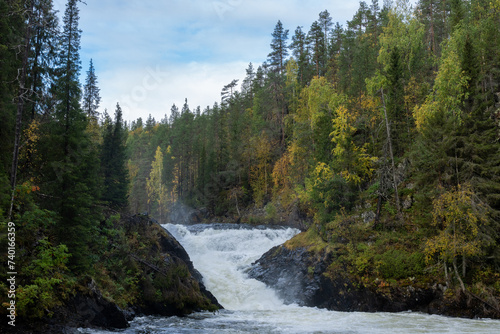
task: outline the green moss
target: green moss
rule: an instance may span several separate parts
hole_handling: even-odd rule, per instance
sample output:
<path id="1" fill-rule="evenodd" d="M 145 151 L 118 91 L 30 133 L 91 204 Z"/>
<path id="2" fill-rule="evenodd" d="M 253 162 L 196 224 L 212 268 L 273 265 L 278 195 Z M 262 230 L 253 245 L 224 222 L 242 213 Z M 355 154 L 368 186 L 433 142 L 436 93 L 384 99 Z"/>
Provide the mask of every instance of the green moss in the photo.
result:
<path id="1" fill-rule="evenodd" d="M 284 243 L 285 247 L 291 250 L 299 248 L 305 248 L 313 252 L 319 252 L 323 250 L 328 247 L 328 243 L 325 242 L 317 233 L 314 228 L 309 228 L 306 232 L 302 232 L 286 242 Z"/>

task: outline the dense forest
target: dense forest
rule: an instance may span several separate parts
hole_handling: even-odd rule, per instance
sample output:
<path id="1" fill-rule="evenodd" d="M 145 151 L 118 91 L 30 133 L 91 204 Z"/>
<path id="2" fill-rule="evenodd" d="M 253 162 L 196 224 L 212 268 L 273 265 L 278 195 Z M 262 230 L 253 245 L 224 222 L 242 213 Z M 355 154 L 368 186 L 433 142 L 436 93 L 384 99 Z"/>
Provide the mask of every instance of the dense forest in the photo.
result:
<path id="1" fill-rule="evenodd" d="M 500 0 L 420 0 L 413 9 L 407 1 L 360 3 L 358 10 L 345 26 L 335 23 L 326 9 L 308 29 L 297 27 L 292 34 L 280 20 L 270 35 L 270 52 L 264 64 L 249 64 L 243 81 L 234 80 L 221 88 L 220 101 L 205 109 L 173 105 L 159 122 L 150 116 L 125 123 L 119 103 L 112 116 L 101 110 L 98 76 L 91 61 L 84 84 L 79 82 L 81 68 L 78 0 L 69 0 L 60 25 L 50 0 L 0 0 L 0 180 L 1 252 L 7 256 L 9 221 L 16 223 L 16 265 L 19 269 L 17 297 L 19 314 L 42 317 L 75 290 L 81 277 L 92 276 L 107 296 L 124 305 L 136 298 L 138 277 L 130 267 L 127 271 L 122 251 L 110 244 L 135 242 L 124 237 L 118 222 L 124 215 L 147 213 L 163 224 L 178 203 L 207 211 L 210 218 L 253 223 L 280 223 L 293 213 L 307 221 L 307 230 L 292 243 L 329 249 L 339 255 L 336 263 L 363 284 L 391 285 L 406 282 L 442 282 L 453 292 L 468 291 L 498 310 L 500 287 Z M 1 280 L 0 291 L 7 297 L 6 279 Z M 0 277 L 8 272 L 5 261 Z"/>

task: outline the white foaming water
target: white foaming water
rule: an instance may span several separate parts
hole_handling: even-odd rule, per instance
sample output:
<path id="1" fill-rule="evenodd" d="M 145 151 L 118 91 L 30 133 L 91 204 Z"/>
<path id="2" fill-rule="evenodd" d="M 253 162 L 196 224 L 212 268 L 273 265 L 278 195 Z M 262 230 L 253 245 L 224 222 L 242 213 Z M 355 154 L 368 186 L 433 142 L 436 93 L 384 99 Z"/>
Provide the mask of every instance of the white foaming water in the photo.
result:
<path id="1" fill-rule="evenodd" d="M 199 229 L 195 226 L 190 228 L 185 226 L 168 224 L 163 226 L 185 247 L 196 269 L 202 273 L 205 285 L 216 297 L 221 305 L 228 310 L 264 310 L 275 309 L 284 305 L 276 295 L 274 291 L 261 282 L 254 279 L 249 279 L 244 271 L 265 252 L 275 246 L 284 243 L 300 231 L 291 228 L 285 229 L 256 229 L 240 228 L 236 225 L 231 225 L 232 229 L 215 229 L 211 228 Z"/>
<path id="2" fill-rule="evenodd" d="M 336 312 L 294 305 L 284 305 L 274 292 L 259 281 L 247 277 L 245 270 L 264 253 L 274 246 L 281 244 L 296 234 L 299 230 L 291 229 L 251 229 L 230 225 L 224 230 L 219 224 L 215 229 L 208 225 L 183 226 L 167 224 L 163 225 L 184 246 L 195 266 L 202 274 L 207 288 L 226 309 L 216 313 L 198 313 L 185 318 L 171 317 L 138 317 L 131 323 L 131 327 L 121 333 L 180 333 L 184 334 L 203 333 L 217 334 L 222 333 L 297 333 L 368 334 L 405 333 L 467 333 L 496 334 L 500 333 L 500 320 L 476 320 L 453 318 L 408 312 L 396 313 L 386 313 Z M 111 333 L 106 331 L 79 330 L 83 333 Z"/>

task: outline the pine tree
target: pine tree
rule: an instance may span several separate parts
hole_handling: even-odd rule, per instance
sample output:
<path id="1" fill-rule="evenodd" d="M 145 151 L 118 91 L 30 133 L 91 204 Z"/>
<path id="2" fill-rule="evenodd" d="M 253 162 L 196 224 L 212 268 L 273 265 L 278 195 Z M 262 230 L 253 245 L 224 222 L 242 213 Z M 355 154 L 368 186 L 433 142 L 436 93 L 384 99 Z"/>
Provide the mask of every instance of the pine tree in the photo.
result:
<path id="1" fill-rule="evenodd" d="M 275 71 L 281 74 L 284 72 L 284 66 L 286 58 L 288 55 L 288 49 L 287 42 L 289 30 L 284 30 L 282 23 L 278 21 L 272 34 L 273 39 L 271 44 L 270 44 L 272 51 L 268 56 L 269 62 L 273 69 Z"/>
<path id="2" fill-rule="evenodd" d="M 221 101 L 222 103 L 225 102 L 233 97 L 235 87 L 237 86 L 238 80 L 234 79 L 236 80 L 232 80 L 231 83 L 228 84 L 223 87 L 221 94 Z"/>
<path id="3" fill-rule="evenodd" d="M 309 56 L 307 48 L 307 40 L 306 35 L 300 26 L 296 28 L 294 36 L 292 38 L 292 42 L 289 46 L 296 61 L 298 66 L 298 75 L 301 85 L 305 85 L 309 80 Z"/>
<path id="4" fill-rule="evenodd" d="M 319 18 L 318 22 L 320 27 L 322 28 L 324 36 L 324 45 L 327 46 L 328 44 L 331 27 L 333 26 L 332 19 L 329 12 L 326 9 L 319 14 Z"/>
<path id="5" fill-rule="evenodd" d="M 328 69 L 327 71 L 327 75 L 330 81 L 334 82 L 338 81 L 337 77 L 338 77 L 340 54 L 342 50 L 342 46 L 344 37 L 344 31 L 341 25 L 337 22 L 334 28 L 331 33 L 331 38 L 327 46 L 329 55 L 327 65 Z"/>
<path id="6" fill-rule="evenodd" d="M 447 23 L 447 16 L 450 10 L 450 1 L 436 0 L 420 0 L 417 6 L 420 14 L 420 21 L 425 25 L 425 29 L 427 49 L 436 57 L 441 56 L 441 43 L 449 37 L 449 29 Z"/>
<path id="7" fill-rule="evenodd" d="M 319 77 L 320 76 L 324 75 L 325 71 L 324 71 L 326 63 L 326 48 L 324 34 L 322 28 L 316 20 L 312 25 L 308 34 L 307 40 L 312 53 L 311 57 L 314 65 L 315 71 L 315 75 Z"/>

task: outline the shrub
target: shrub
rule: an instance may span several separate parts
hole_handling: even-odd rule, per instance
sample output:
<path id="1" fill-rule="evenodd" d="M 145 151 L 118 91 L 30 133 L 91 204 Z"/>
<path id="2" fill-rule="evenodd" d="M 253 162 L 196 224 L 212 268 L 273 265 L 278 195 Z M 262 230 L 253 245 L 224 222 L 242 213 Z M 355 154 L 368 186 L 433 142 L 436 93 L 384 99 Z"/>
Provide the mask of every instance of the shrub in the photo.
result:
<path id="1" fill-rule="evenodd" d="M 387 279 L 391 278 L 396 279 L 400 279 L 413 276 L 421 275 L 425 267 L 425 257 L 422 253 L 416 252 L 411 254 L 405 251 L 394 249 L 392 249 L 380 255 L 375 256 L 375 260 L 378 265 L 378 270 L 381 276 Z"/>

